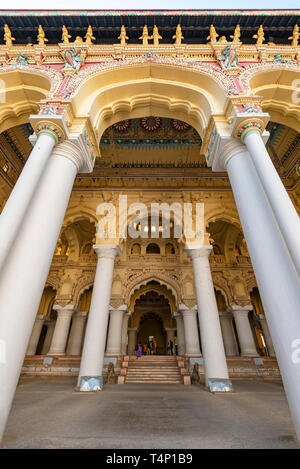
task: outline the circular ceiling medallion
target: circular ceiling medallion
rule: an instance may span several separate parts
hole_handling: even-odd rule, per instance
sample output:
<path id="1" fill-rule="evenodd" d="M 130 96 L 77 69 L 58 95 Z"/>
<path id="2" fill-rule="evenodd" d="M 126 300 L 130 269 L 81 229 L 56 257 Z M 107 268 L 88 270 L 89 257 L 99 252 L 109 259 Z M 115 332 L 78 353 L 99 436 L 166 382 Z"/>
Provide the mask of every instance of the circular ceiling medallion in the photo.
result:
<path id="1" fill-rule="evenodd" d="M 122 133 L 126 132 L 130 127 L 131 123 L 129 119 L 121 121 L 120 121 L 112 125 L 113 129 L 117 132 Z"/>
<path id="2" fill-rule="evenodd" d="M 171 122 L 171 126 L 172 124 L 173 129 L 179 132 L 182 132 L 188 130 L 191 126 L 187 123 L 176 119 L 172 119 Z"/>
<path id="3" fill-rule="evenodd" d="M 146 131 L 151 132 L 153 132 L 157 130 L 161 127 L 162 123 L 161 119 L 160 117 L 152 116 L 148 116 L 150 117 L 145 117 L 141 119 L 140 123 L 142 128 Z"/>

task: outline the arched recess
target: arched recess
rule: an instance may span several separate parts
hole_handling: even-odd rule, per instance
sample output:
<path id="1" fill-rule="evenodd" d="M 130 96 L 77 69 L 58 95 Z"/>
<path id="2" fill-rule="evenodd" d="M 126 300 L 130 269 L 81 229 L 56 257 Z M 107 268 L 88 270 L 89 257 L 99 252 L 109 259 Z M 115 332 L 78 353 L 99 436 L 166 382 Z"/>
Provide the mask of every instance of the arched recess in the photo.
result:
<path id="1" fill-rule="evenodd" d="M 270 66 L 264 70 L 254 69 L 243 78 L 248 78 L 250 91 L 254 94 L 263 97 L 261 104 L 264 111 L 269 113 L 272 121 L 288 126 L 300 133 L 300 108 L 299 104 L 300 96 L 300 69 L 296 70 L 284 66 L 274 67 Z"/>
<path id="2" fill-rule="evenodd" d="M 0 72 L 1 87 L 0 88 L 0 133 L 14 126 L 28 122 L 29 116 L 31 114 L 37 113 L 39 109 L 38 103 L 48 95 L 51 89 L 51 77 L 44 73 L 39 73 L 39 71 L 33 71 L 14 69 L 9 71 Z"/>
<path id="3" fill-rule="evenodd" d="M 131 295 L 129 305 L 129 311 L 133 313 L 135 303 L 140 297 L 148 292 L 153 291 L 159 294 L 159 295 L 163 295 L 169 301 L 172 313 L 176 312 L 176 301 L 174 296 L 170 290 L 164 285 L 159 285 L 151 283 L 146 285 L 142 286 Z"/>
<path id="4" fill-rule="evenodd" d="M 173 296 L 175 300 L 175 304 L 177 305 L 181 302 L 180 293 L 180 286 L 175 279 L 173 279 L 162 274 L 156 275 L 151 274 L 147 275 L 148 274 L 141 274 L 143 275 L 135 276 L 129 280 L 124 297 L 125 303 L 129 304 L 132 295 L 143 286 L 147 286 L 151 282 L 157 282 L 160 286 L 164 286 L 168 290 L 170 291 Z"/>
<path id="5" fill-rule="evenodd" d="M 212 73 L 192 69 L 168 64 L 161 64 L 153 62 L 146 62 L 121 66 L 119 70 L 115 69 L 100 71 L 82 81 L 78 86 L 72 98 L 72 102 L 75 116 L 85 116 L 89 114 L 92 126 L 95 130 L 98 142 L 106 128 L 119 121 L 126 119 L 138 118 L 153 115 L 169 118 L 176 118 L 186 122 L 194 127 L 202 137 L 212 114 L 224 114 L 228 99 L 225 89 L 215 78 Z"/>

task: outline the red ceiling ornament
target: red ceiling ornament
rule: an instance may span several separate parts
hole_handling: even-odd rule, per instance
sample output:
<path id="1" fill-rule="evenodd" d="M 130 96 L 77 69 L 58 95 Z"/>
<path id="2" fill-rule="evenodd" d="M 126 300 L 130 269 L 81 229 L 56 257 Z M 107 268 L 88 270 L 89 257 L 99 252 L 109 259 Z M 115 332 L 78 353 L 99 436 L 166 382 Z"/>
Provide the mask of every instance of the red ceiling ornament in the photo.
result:
<path id="1" fill-rule="evenodd" d="M 171 122 L 171 124 L 174 130 L 178 132 L 182 132 L 188 130 L 191 126 L 187 123 L 176 119 L 172 119 Z"/>
<path id="2" fill-rule="evenodd" d="M 117 132 L 119 133 L 123 133 L 127 132 L 131 125 L 131 121 L 128 119 L 126 120 L 120 121 L 112 125 L 113 129 Z"/>
<path id="3" fill-rule="evenodd" d="M 148 132 L 153 132 L 157 130 L 161 127 L 162 123 L 162 121 L 160 117 L 154 116 L 148 116 L 150 117 L 145 117 L 141 119 L 140 124 L 143 129 L 144 130 Z"/>

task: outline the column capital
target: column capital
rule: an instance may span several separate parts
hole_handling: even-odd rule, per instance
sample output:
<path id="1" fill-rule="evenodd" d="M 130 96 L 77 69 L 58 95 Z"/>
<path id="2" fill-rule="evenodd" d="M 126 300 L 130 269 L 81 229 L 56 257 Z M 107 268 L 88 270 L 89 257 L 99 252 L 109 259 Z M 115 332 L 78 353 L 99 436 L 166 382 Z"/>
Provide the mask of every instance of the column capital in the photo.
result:
<path id="1" fill-rule="evenodd" d="M 86 318 L 88 314 L 88 311 L 77 311 L 74 316 L 76 318 Z"/>
<path id="2" fill-rule="evenodd" d="M 189 308 L 183 304 L 179 305 L 179 311 L 183 317 L 186 316 L 193 316 L 197 314 L 197 308 L 195 305 L 193 308 Z"/>
<path id="3" fill-rule="evenodd" d="M 115 260 L 115 257 L 119 256 L 121 252 L 119 246 L 115 244 L 94 244 L 93 247 L 98 257 L 98 259 L 104 258 L 111 259 Z"/>
<path id="4" fill-rule="evenodd" d="M 86 170 L 86 159 L 84 154 L 79 146 L 69 140 L 65 140 L 57 145 L 52 152 L 52 156 L 62 157 L 67 159 L 73 162 L 77 169 L 77 172 L 91 172 Z"/>
<path id="5" fill-rule="evenodd" d="M 42 114 L 38 114 L 34 115 L 31 115 L 29 119 L 32 126 L 34 130 L 36 137 L 42 134 L 46 134 L 53 138 L 56 144 L 61 143 L 65 140 L 68 134 L 68 130 L 63 115 L 57 115 L 53 116 Z M 31 136 L 30 141 L 33 143 L 35 139 L 34 136 Z"/>
<path id="6" fill-rule="evenodd" d="M 208 258 L 211 252 L 212 248 L 212 246 L 210 245 L 200 245 L 186 244 L 186 248 L 187 256 L 192 259 L 198 258 L 201 257 L 206 257 Z"/>
<path id="7" fill-rule="evenodd" d="M 166 326 L 165 330 L 168 331 L 174 331 L 175 333 L 176 329 L 177 328 L 167 328 Z"/>
<path id="8" fill-rule="evenodd" d="M 241 314 L 248 315 L 249 311 L 253 310 L 253 306 L 251 305 L 242 306 L 238 305 L 231 305 L 229 309 L 234 314 L 238 314 L 243 315 Z"/>
<path id="9" fill-rule="evenodd" d="M 64 317 L 67 318 L 72 316 L 77 310 L 75 305 L 69 305 L 63 306 L 56 304 L 54 304 L 52 308 L 53 309 L 55 310 L 60 317 Z"/>

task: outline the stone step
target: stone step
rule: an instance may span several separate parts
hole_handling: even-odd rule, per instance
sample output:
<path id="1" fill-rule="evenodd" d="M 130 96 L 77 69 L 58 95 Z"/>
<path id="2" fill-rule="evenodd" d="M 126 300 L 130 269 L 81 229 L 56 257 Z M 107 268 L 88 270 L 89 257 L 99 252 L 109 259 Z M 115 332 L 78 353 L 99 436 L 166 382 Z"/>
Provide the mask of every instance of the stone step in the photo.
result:
<path id="1" fill-rule="evenodd" d="M 174 381 L 162 379 L 158 380 L 150 380 L 136 379 L 130 380 L 126 379 L 125 382 L 125 384 L 145 384 L 145 383 L 149 384 L 153 383 L 154 384 L 182 384 L 182 381 L 180 380 L 174 380 Z"/>

